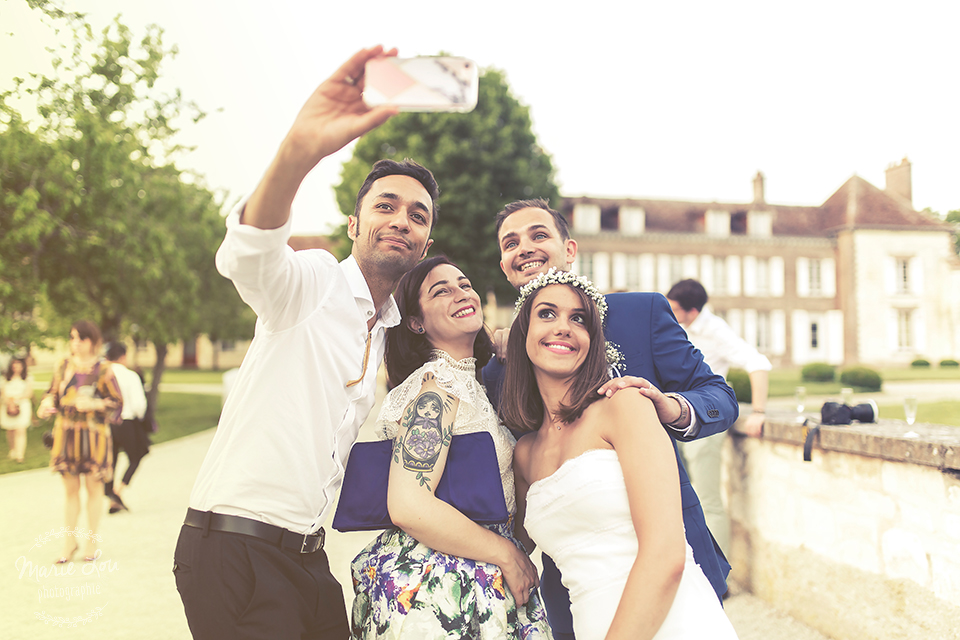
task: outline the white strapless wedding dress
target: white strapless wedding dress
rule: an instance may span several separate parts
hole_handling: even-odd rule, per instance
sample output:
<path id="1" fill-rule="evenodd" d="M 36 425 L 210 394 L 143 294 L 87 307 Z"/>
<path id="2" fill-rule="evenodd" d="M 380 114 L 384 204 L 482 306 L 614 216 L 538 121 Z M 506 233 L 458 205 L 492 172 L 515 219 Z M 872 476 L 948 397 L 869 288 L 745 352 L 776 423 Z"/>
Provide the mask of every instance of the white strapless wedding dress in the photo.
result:
<path id="1" fill-rule="evenodd" d="M 577 640 L 604 639 L 614 617 L 630 571 L 638 554 L 638 541 L 632 522 L 624 478 L 615 450 L 597 449 L 568 460 L 552 475 L 534 483 L 528 491 L 525 524 L 526 531 L 542 550 L 555 561 L 562 574 L 562 581 L 570 593 L 574 628 Z M 724 612 L 714 590 L 695 561 L 690 546 L 686 544 L 686 564 L 677 595 L 667 616 L 656 635 L 655 640 L 736 639 L 736 634 Z"/>

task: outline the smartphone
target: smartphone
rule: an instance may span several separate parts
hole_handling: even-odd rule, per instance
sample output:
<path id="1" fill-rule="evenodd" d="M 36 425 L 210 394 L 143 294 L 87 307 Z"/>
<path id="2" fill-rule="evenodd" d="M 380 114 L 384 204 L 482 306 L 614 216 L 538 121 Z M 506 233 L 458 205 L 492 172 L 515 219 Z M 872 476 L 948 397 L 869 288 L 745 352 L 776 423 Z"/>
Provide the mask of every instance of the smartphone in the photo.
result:
<path id="1" fill-rule="evenodd" d="M 435 112 L 469 112 L 475 108 L 478 96 L 478 66 L 472 61 L 462 57 L 426 56 L 410 58 L 384 57 L 371 60 L 366 63 L 363 98 L 368 107 L 386 104 L 395 105 L 402 111 Z"/>

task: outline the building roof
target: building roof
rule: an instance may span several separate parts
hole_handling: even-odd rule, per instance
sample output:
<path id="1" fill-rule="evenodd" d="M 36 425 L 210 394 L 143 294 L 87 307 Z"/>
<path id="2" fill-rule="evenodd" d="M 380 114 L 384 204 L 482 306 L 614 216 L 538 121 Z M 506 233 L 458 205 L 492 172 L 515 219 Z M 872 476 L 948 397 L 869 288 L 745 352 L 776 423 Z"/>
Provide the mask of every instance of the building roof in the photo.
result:
<path id="1" fill-rule="evenodd" d="M 703 233 L 706 211 L 728 211 L 731 215 L 731 229 L 734 234 L 746 234 L 746 221 L 748 212 L 772 212 L 772 232 L 774 236 L 829 236 L 841 228 L 852 225 L 859 228 L 904 228 L 943 231 L 950 231 L 952 227 L 927 213 L 915 211 L 905 199 L 881 190 L 858 176 L 853 176 L 820 206 L 796 206 L 765 203 L 730 203 L 632 198 L 608 198 L 589 196 L 564 197 L 560 210 L 570 220 L 576 204 L 595 204 L 601 206 L 601 230 L 618 230 L 619 211 L 621 207 L 639 207 L 645 211 L 645 227 L 648 232 L 663 233 Z"/>
<path id="2" fill-rule="evenodd" d="M 902 198 L 879 189 L 862 178 L 855 175 L 846 181 L 820 208 L 822 225 L 825 230 L 848 226 L 877 228 L 904 227 L 916 228 L 920 227 L 935 230 L 950 230 L 942 221 L 926 213 L 915 211 L 908 201 Z"/>

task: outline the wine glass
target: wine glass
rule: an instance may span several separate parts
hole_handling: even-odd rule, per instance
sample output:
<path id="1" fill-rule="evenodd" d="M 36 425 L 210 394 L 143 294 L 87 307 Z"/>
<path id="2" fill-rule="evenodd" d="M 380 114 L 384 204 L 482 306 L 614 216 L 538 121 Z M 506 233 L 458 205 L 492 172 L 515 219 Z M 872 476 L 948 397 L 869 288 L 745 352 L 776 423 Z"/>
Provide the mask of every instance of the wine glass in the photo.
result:
<path id="1" fill-rule="evenodd" d="M 853 390 L 854 389 L 845 387 L 841 389 L 841 399 L 843 405 L 852 406 Z"/>
<path id="2" fill-rule="evenodd" d="M 804 410 L 805 406 L 806 394 L 806 388 L 803 386 L 797 386 L 795 389 L 795 396 L 797 411 L 798 414 L 802 414 Z"/>
<path id="3" fill-rule="evenodd" d="M 904 398 L 904 408 L 905 418 L 908 425 L 913 425 L 916 419 L 918 401 L 916 396 L 911 395 Z"/>

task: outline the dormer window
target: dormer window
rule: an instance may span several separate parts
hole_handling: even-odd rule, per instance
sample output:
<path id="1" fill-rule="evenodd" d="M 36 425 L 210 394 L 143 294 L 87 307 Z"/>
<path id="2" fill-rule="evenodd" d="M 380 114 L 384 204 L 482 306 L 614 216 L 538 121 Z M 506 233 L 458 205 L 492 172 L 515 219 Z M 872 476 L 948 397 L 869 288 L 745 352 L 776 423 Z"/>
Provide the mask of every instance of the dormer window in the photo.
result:
<path id="1" fill-rule="evenodd" d="M 573 226 L 575 232 L 585 234 L 596 234 L 600 232 L 601 226 L 601 209 L 599 205 L 595 204 L 586 204 L 583 203 L 575 205 L 573 212 Z"/>
<path id="2" fill-rule="evenodd" d="M 640 207 L 622 206 L 619 210 L 619 230 L 623 235 L 637 237 L 642 236 L 645 231 L 645 213 L 644 209 Z"/>
<path id="3" fill-rule="evenodd" d="M 730 216 L 729 212 L 720 210 L 708 210 L 705 214 L 705 233 L 708 235 L 722 237 L 730 237 Z"/>
<path id="4" fill-rule="evenodd" d="M 768 211 L 748 211 L 747 228 L 747 235 L 757 237 L 772 237 L 772 214 Z"/>

